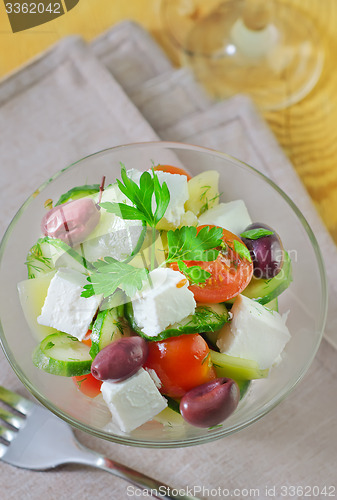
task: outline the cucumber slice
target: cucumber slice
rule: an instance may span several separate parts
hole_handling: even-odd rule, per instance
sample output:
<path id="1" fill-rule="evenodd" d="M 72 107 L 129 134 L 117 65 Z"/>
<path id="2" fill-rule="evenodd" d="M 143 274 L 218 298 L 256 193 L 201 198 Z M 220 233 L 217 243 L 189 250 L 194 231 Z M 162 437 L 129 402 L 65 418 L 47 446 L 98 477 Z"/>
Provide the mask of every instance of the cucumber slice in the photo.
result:
<path id="1" fill-rule="evenodd" d="M 130 302 L 125 305 L 125 315 L 133 330 L 141 336 L 151 341 L 163 340 L 170 337 L 185 334 L 211 332 L 219 330 L 229 319 L 228 310 L 224 304 L 215 304 L 201 305 L 197 306 L 194 314 L 188 316 L 178 323 L 171 325 L 154 337 L 147 336 L 138 326 L 135 320 L 133 313 L 132 303 Z"/>
<path id="2" fill-rule="evenodd" d="M 179 401 L 170 397 L 165 395 L 166 396 L 164 396 L 167 401 L 168 408 L 169 408 L 177 413 L 181 414 L 180 413 L 179 405 Z"/>
<path id="3" fill-rule="evenodd" d="M 265 307 L 270 310 L 277 312 L 279 312 L 278 302 L 278 298 L 276 296 L 276 298 L 272 300 L 272 301 L 265 304 Z"/>
<path id="4" fill-rule="evenodd" d="M 40 343 L 33 354 L 33 362 L 35 366 L 51 374 L 70 377 L 83 375 L 90 373 L 92 360 L 89 351 L 89 347 L 77 339 L 77 338 L 63 332 L 57 332 L 47 336 Z"/>
<path id="5" fill-rule="evenodd" d="M 55 238 L 45 237 L 39 239 L 35 245 L 28 252 L 25 264 L 27 265 L 28 274 L 28 278 L 35 278 L 50 272 L 60 267 L 69 267 L 84 273 L 86 273 L 88 269 L 93 269 L 92 264 L 71 247 L 61 240 Z"/>
<path id="6" fill-rule="evenodd" d="M 264 305 L 270 302 L 277 297 L 284 291 L 286 290 L 292 281 L 292 267 L 291 260 L 288 253 L 285 252 L 283 265 L 280 272 L 273 278 L 267 280 L 263 279 L 257 279 L 253 277 L 251 281 L 244 291 L 241 294 L 255 300 Z"/>
<path id="7" fill-rule="evenodd" d="M 34 246 L 28 252 L 25 264 L 27 265 L 28 275 L 28 279 L 36 278 L 42 275 L 49 273 L 55 269 L 54 263 L 58 256 L 57 250 L 46 242 L 44 238 L 40 238 Z"/>
<path id="8" fill-rule="evenodd" d="M 90 354 L 93 360 L 98 353 L 102 349 L 112 342 L 124 336 L 124 334 L 128 333 L 125 324 L 123 323 L 124 305 L 122 305 L 117 307 L 103 310 L 99 312 L 93 326 L 91 336 L 90 336 L 92 343 L 90 350 Z"/>
<path id="9" fill-rule="evenodd" d="M 218 349 L 216 345 L 217 339 L 219 332 L 217 331 L 215 332 L 206 332 L 202 333 L 203 338 L 204 338 L 210 347 L 216 349 L 214 350 L 218 350 Z"/>
<path id="10" fill-rule="evenodd" d="M 78 186 L 71 189 L 65 193 L 61 195 L 55 206 L 61 205 L 61 204 L 91 195 L 96 193 L 99 192 L 100 186 L 99 184 L 95 184 L 91 185 L 88 185 Z"/>
<path id="11" fill-rule="evenodd" d="M 237 381 L 240 380 L 248 380 L 264 378 L 268 376 L 269 369 L 261 370 L 255 361 L 231 356 L 211 350 L 210 351 L 211 359 L 216 371 L 218 377 L 226 377 L 231 378 Z"/>
<path id="12" fill-rule="evenodd" d="M 237 383 L 239 387 L 240 393 L 240 400 L 242 399 L 247 392 L 249 387 L 251 383 L 251 380 L 236 380 Z"/>

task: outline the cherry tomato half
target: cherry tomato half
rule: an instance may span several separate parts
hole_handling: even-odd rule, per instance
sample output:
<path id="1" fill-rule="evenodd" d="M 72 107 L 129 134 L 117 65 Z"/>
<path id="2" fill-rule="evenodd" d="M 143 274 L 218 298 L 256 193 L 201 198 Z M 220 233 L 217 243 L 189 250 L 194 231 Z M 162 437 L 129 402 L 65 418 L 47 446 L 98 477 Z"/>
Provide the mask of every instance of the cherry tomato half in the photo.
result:
<path id="1" fill-rule="evenodd" d="M 192 285 L 188 287 L 193 293 L 196 301 L 206 303 L 218 303 L 226 301 L 236 296 L 246 288 L 252 277 L 254 264 L 234 251 L 234 241 L 236 240 L 244 245 L 240 238 L 229 231 L 223 229 L 223 236 L 224 248 L 220 252 L 216 260 L 209 262 L 185 261 L 186 265 L 190 267 L 196 265 L 209 272 L 211 276 L 205 283 L 198 285 Z M 175 263 L 170 266 L 177 271 L 178 267 Z M 198 232 L 206 225 L 197 227 Z"/>
<path id="2" fill-rule="evenodd" d="M 177 174 L 186 176 L 188 181 L 192 178 L 190 174 L 187 173 L 184 169 L 177 167 L 169 165 L 160 165 L 162 164 L 155 166 L 154 169 L 156 171 L 161 171 L 173 174 Z"/>
<path id="3" fill-rule="evenodd" d="M 180 398 L 188 391 L 193 388 L 216 378 L 216 373 L 210 358 L 210 352 L 206 342 L 199 334 L 188 334 L 175 337 L 171 337 L 166 340 L 148 343 L 149 349 L 149 354 L 144 367 L 155 370 L 162 384 L 160 391 L 166 395 L 175 398 Z"/>
<path id="4" fill-rule="evenodd" d="M 82 393 L 92 398 L 96 397 L 100 392 L 101 384 L 102 386 L 102 381 L 98 380 L 90 373 L 85 375 L 77 376 L 72 377 L 72 379 Z"/>
<path id="5" fill-rule="evenodd" d="M 90 336 L 91 336 L 92 330 L 89 329 L 86 334 L 84 338 L 82 340 L 83 343 L 89 347 L 91 347 L 92 343 Z"/>

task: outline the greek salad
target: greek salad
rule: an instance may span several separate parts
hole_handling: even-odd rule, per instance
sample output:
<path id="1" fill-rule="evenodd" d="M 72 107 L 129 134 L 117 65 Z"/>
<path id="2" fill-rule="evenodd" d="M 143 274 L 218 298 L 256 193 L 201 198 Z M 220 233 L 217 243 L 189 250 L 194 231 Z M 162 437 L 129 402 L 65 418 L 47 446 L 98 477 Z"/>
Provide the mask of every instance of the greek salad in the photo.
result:
<path id="1" fill-rule="evenodd" d="M 41 223 L 41 236 L 27 254 L 28 278 L 18 284 L 20 301 L 29 326 L 39 341 L 31 359 L 37 368 L 56 376 L 70 377 L 85 397 L 102 397 L 110 411 L 114 423 L 124 432 L 130 432 L 152 419 L 160 419 L 168 407 L 190 425 L 207 428 L 219 425 L 234 411 L 253 379 L 265 378 L 274 365 L 280 362 L 284 348 L 290 338 L 285 316 L 279 313 L 277 297 L 291 284 L 291 260 L 274 228 L 252 220 L 243 200 L 223 201 L 219 188 L 219 173 L 211 170 L 192 177 L 183 169 L 167 165 L 155 165 L 144 172 L 121 165 L 120 178 L 107 185 L 105 177 L 100 184 L 77 186 L 65 193 L 54 203 L 49 199 Z"/>

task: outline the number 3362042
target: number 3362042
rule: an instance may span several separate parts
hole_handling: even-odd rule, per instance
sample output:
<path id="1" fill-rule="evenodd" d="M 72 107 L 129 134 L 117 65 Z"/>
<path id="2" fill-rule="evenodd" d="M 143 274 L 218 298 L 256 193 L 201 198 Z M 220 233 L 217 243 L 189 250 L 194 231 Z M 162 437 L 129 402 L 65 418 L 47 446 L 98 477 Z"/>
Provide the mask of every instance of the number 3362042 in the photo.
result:
<path id="1" fill-rule="evenodd" d="M 7 2 L 6 5 L 6 12 L 9 14 L 41 14 L 45 13 L 56 14 L 62 14 L 61 9 L 61 3 L 58 2 L 46 4 L 42 3 L 21 3 L 17 2 L 13 3 Z"/>

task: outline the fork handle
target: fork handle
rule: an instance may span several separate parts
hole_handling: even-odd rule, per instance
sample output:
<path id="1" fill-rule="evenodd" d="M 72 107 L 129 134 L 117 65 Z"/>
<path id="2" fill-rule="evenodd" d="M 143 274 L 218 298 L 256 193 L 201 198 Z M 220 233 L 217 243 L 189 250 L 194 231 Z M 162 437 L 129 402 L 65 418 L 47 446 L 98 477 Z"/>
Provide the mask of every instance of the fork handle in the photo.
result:
<path id="1" fill-rule="evenodd" d="M 81 448 L 84 453 L 79 457 L 77 457 L 76 462 L 80 463 L 100 469 L 119 477 L 138 487 L 151 493 L 152 497 L 162 500 L 201 500 L 196 497 L 189 495 L 180 495 L 177 490 L 148 476 L 126 466 L 96 453 L 91 450 L 87 449 L 82 444 Z"/>

